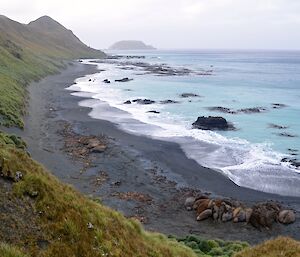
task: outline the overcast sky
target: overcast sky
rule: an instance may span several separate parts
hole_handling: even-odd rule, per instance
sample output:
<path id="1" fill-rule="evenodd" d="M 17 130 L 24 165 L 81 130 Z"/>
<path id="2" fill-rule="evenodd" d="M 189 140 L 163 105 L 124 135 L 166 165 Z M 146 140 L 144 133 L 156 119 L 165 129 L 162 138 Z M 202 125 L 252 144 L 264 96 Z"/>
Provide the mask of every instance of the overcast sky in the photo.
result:
<path id="1" fill-rule="evenodd" d="M 0 13 L 20 22 L 26 23 L 43 15 L 48 15 L 55 19 L 74 32 L 82 41 L 95 48 L 106 48 L 116 41 L 126 39 L 138 39 L 159 48 L 191 48 L 204 49 L 211 48 L 226 49 L 300 49 L 300 0 L 41 0 L 0 0 Z"/>

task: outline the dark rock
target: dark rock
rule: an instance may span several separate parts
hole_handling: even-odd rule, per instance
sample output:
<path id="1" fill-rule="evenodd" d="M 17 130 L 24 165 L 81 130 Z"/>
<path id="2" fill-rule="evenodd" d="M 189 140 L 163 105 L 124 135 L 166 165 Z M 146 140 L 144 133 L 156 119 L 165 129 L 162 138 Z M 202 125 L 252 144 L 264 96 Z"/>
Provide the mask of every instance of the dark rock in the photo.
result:
<path id="1" fill-rule="evenodd" d="M 146 105 L 155 103 L 155 101 L 148 99 L 136 99 L 134 100 L 131 101 L 139 104 L 143 104 Z"/>
<path id="2" fill-rule="evenodd" d="M 236 114 L 237 112 L 232 110 L 229 108 L 217 106 L 215 107 L 208 107 L 207 109 L 211 111 L 215 111 L 219 112 L 232 114 Z"/>
<path id="3" fill-rule="evenodd" d="M 283 108 L 288 106 L 287 105 L 278 103 L 272 103 L 272 108 L 277 109 Z"/>
<path id="4" fill-rule="evenodd" d="M 104 79 L 103 82 L 108 84 L 111 83 L 110 80 L 106 79 Z"/>
<path id="5" fill-rule="evenodd" d="M 237 112 L 249 114 L 255 113 L 259 113 L 267 111 L 267 109 L 263 107 L 255 107 L 251 108 L 247 108 L 239 109 Z"/>
<path id="6" fill-rule="evenodd" d="M 162 104 L 169 104 L 178 103 L 178 101 L 176 101 L 168 99 L 169 100 L 165 100 L 159 102 Z"/>
<path id="7" fill-rule="evenodd" d="M 87 80 L 90 82 L 93 80 L 91 79 Z"/>
<path id="8" fill-rule="evenodd" d="M 151 110 L 152 111 L 148 111 L 148 113 L 152 113 L 159 114 L 160 112 L 159 111 Z"/>
<path id="9" fill-rule="evenodd" d="M 291 159 L 286 157 L 282 159 L 281 162 L 289 162 L 289 163 L 297 168 L 299 168 L 300 166 L 300 161 L 296 159 Z"/>
<path id="10" fill-rule="evenodd" d="M 297 137 L 299 137 L 297 135 L 288 133 L 287 132 L 284 132 L 276 134 L 279 136 L 292 138 Z"/>
<path id="11" fill-rule="evenodd" d="M 278 125 L 271 123 L 269 125 L 270 128 L 279 129 L 287 129 L 288 127 L 289 126 L 284 126 Z"/>
<path id="12" fill-rule="evenodd" d="M 40 239 L 38 241 L 37 239 L 37 244 L 39 248 L 44 250 L 47 249 L 48 245 L 49 247 L 50 242 L 46 240 Z"/>
<path id="13" fill-rule="evenodd" d="M 234 128 L 235 127 L 231 124 L 227 122 L 227 120 L 222 117 L 213 117 L 211 116 L 207 117 L 201 116 L 203 117 L 198 117 L 198 119 L 192 124 L 194 129 L 195 128 L 205 130 L 233 130 Z"/>
<path id="14" fill-rule="evenodd" d="M 192 93 L 184 93 L 179 96 L 183 98 L 196 97 L 201 97 L 199 95 Z"/>
<path id="15" fill-rule="evenodd" d="M 134 79 L 130 79 L 126 77 L 127 78 L 118 79 L 114 81 L 116 82 L 128 82 L 133 80 Z"/>
<path id="16" fill-rule="evenodd" d="M 291 152 L 298 152 L 300 150 L 288 148 L 287 150 Z"/>
<path id="17" fill-rule="evenodd" d="M 131 104 L 131 102 L 132 101 L 128 100 L 123 103 L 124 104 Z"/>

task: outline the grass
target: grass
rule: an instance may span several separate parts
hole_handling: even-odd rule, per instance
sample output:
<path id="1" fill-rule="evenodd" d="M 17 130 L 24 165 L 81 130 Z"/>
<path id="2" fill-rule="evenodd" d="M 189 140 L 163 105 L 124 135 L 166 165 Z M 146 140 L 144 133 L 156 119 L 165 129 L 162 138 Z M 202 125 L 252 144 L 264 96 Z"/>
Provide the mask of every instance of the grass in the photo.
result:
<path id="1" fill-rule="evenodd" d="M 233 256 L 235 257 L 288 257 L 299 257 L 300 255 L 300 242 L 287 237 L 279 237 L 276 239 L 267 241 L 259 245 L 252 248 L 247 249 L 241 252 Z"/>
<path id="2" fill-rule="evenodd" d="M 16 248 L 9 245 L 8 244 L 0 243 L 0 256 L 3 257 L 28 257 Z"/>
<path id="3" fill-rule="evenodd" d="M 199 237 L 192 235 L 181 238 L 177 238 L 173 237 L 176 241 L 180 242 L 186 246 L 190 247 L 199 257 L 216 257 L 214 256 L 230 257 L 234 256 L 235 253 L 240 252 L 240 251 L 249 247 L 248 243 L 235 241 L 235 242 L 230 241 L 216 240 L 211 240 L 203 239 Z"/>
<path id="4" fill-rule="evenodd" d="M 38 235 L 33 234 L 28 236 L 24 242 L 20 239 L 14 246 L 22 250 L 22 253 L 31 256 L 40 256 L 44 257 L 57 256 L 77 256 L 92 257 L 109 256 L 136 257 L 140 256 L 163 257 L 179 256 L 181 257 L 196 256 L 193 250 L 173 240 L 169 239 L 163 235 L 144 231 L 139 223 L 132 219 L 127 219 L 119 213 L 83 196 L 71 187 L 60 182 L 40 165 L 31 159 L 27 153 L 22 149 L 15 147 L 11 142 L 8 144 L 4 143 L 5 139 L 12 137 L 7 135 L 0 137 L 0 167 L 1 172 L 4 176 L 8 175 L 13 178 L 18 170 L 22 172 L 23 176 L 22 180 L 14 183 L 13 190 L 15 196 L 21 199 L 28 197 L 32 199 L 38 218 L 39 225 L 43 233 L 43 240 L 47 241 L 48 247 L 45 249 L 40 249 L 38 245 Z M 2 245 L 2 249 L 7 248 L 6 251 L 14 252 L 13 248 Z M 15 255 L 6 255 L 9 256 L 19 256 L 17 250 Z M 5 235 L 0 235 L 0 238 L 5 238 Z"/>
<path id="5" fill-rule="evenodd" d="M 96 58 L 100 58 L 104 56 L 102 52 L 88 47 L 81 42 L 69 31 L 54 21 L 47 17 L 30 25 L 25 25 L 12 21 L 5 17 L 0 16 L 0 125 L 9 127 L 10 126 L 24 127 L 22 118 L 26 109 L 27 90 L 26 89 L 27 85 L 33 81 L 37 81 L 45 76 L 56 73 L 61 69 L 66 67 L 66 61 L 85 57 Z M 42 28 L 44 20 L 51 25 L 50 29 L 46 30 Z"/>

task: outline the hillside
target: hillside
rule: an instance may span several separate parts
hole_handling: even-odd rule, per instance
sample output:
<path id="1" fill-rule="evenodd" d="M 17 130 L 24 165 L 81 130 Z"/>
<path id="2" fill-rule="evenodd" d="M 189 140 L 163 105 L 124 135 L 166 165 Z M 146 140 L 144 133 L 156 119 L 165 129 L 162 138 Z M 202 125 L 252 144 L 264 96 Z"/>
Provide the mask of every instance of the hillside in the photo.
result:
<path id="1" fill-rule="evenodd" d="M 96 257 L 100 256 L 141 257 L 161 257 L 232 256 L 237 252 L 248 248 L 248 244 L 237 242 L 227 242 L 220 240 L 207 240 L 190 236 L 183 238 L 168 238 L 164 235 L 145 231 L 136 220 L 126 218 L 121 214 L 104 206 L 98 198 L 89 198 L 81 194 L 72 187 L 61 182 L 42 166 L 31 158 L 26 148 L 26 143 L 20 137 L 0 132 L 0 257 Z M 50 74 L 56 73 L 67 65 L 70 60 L 83 57 L 100 58 L 106 56 L 103 52 L 87 47 L 70 31 L 49 17 L 45 16 L 27 25 L 21 24 L 0 15 L 0 127 L 7 126 L 23 127 L 22 115 L 26 112 L 27 91 L 26 87 L 30 82 L 38 80 Z M 290 239 L 275 241 L 277 249 L 283 249 L 278 256 L 293 256 L 284 254 L 294 254 L 289 248 L 298 247 L 298 243 Z M 263 245 L 253 249 L 247 249 L 238 256 L 260 256 L 271 249 Z M 272 241 L 266 244 L 272 245 Z"/>
<path id="2" fill-rule="evenodd" d="M 131 40 L 125 40 L 123 41 L 119 41 L 113 44 L 109 49 L 112 50 L 152 50 L 156 49 L 154 47 L 150 45 L 146 45 L 145 43 L 141 41 Z"/>
<path id="3" fill-rule="evenodd" d="M 26 87 L 31 81 L 38 80 L 46 75 L 55 73 L 60 69 L 65 67 L 66 61 L 79 58 L 102 58 L 106 55 L 101 51 L 90 48 L 80 41 L 71 31 L 66 29 L 60 24 L 49 17 L 45 16 L 38 19 L 32 22 L 27 25 L 16 22 L 4 16 L 0 16 L 0 125 L 23 127 L 22 114 L 24 114 L 24 109 L 26 102 Z"/>
<path id="4" fill-rule="evenodd" d="M 82 256 L 86 257 L 115 256 L 129 257 L 136 256 L 159 256 L 163 257 L 174 256 L 195 256 L 191 250 L 174 241 L 168 239 L 163 235 L 145 232 L 137 222 L 131 219 L 126 219 L 120 214 L 100 204 L 99 200 L 88 199 L 69 186 L 61 183 L 40 165 L 31 159 L 24 149 L 24 143 L 18 138 L 0 133 L 0 218 L 1 222 L 0 233 L 0 256 L 26 256 L 21 253 L 31 256 L 42 256 L 46 257 L 63 256 Z M 21 251 L 17 254 L 16 246 Z"/>

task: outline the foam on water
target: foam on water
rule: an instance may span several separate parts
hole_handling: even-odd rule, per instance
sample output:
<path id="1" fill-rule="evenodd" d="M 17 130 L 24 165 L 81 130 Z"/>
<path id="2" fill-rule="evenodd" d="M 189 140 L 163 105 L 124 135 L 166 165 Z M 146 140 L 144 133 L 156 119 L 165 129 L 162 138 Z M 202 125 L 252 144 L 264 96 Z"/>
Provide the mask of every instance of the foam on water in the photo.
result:
<path id="1" fill-rule="evenodd" d="M 73 95 L 92 98 L 89 100 L 82 100 L 79 105 L 93 108 L 89 115 L 94 118 L 108 120 L 116 124 L 121 128 L 131 133 L 148 136 L 159 139 L 176 142 L 180 145 L 188 157 L 196 160 L 199 164 L 222 172 L 238 185 L 262 191 L 284 195 L 296 196 L 300 196 L 300 181 L 299 170 L 286 163 L 280 162 L 286 155 L 272 149 L 272 143 L 251 143 L 245 139 L 228 137 L 215 132 L 192 129 L 189 121 L 185 117 L 168 112 L 165 105 L 155 103 L 150 105 L 129 104 L 125 105 L 123 103 L 129 95 L 124 93 L 124 86 L 119 87 L 107 85 L 101 82 L 106 78 L 113 80 L 122 77 L 128 76 L 128 71 L 121 70 L 114 68 L 114 64 L 98 64 L 99 69 L 104 70 L 96 74 L 77 79 L 75 84 L 69 87 Z M 134 95 L 134 99 L 139 98 L 147 98 L 147 96 L 141 95 Z M 160 114 L 148 113 L 152 110 L 160 111 Z"/>

